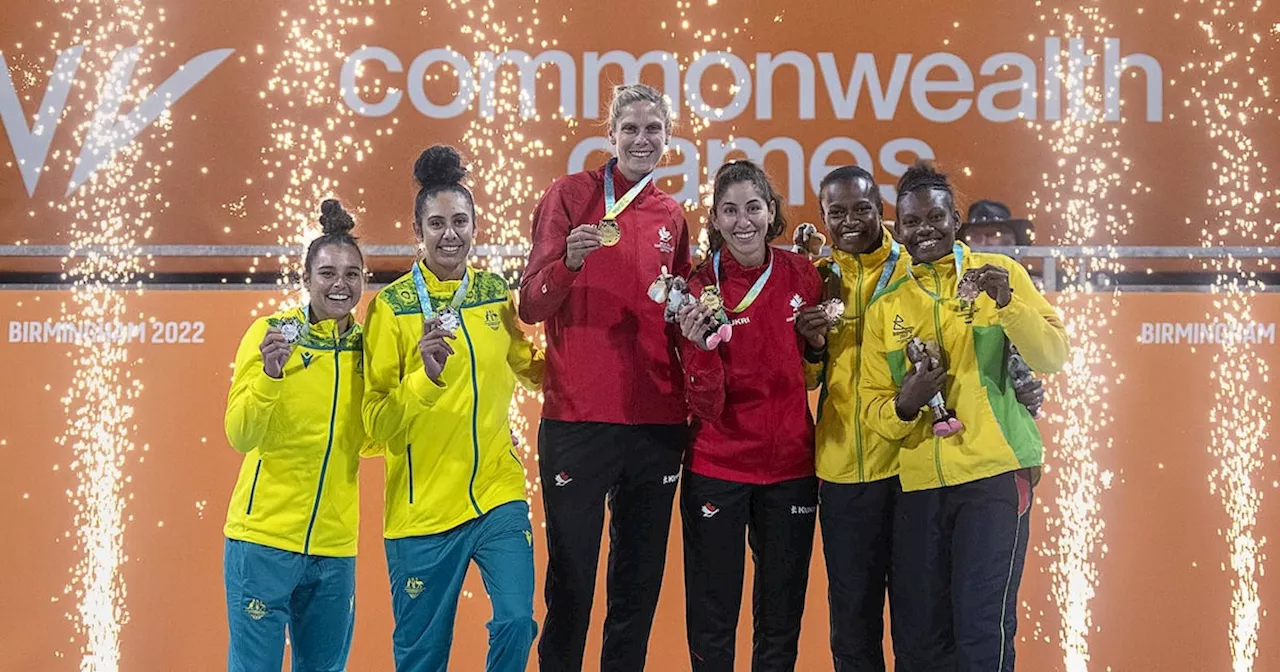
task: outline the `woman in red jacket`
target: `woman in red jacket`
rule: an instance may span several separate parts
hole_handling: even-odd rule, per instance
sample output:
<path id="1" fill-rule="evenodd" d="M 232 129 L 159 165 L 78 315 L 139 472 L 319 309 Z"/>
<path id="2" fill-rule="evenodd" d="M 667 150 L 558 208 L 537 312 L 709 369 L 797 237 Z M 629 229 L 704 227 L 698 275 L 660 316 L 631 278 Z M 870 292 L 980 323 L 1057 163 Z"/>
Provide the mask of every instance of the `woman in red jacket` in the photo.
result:
<path id="1" fill-rule="evenodd" d="M 683 521 L 687 632 L 694 671 L 734 670 L 734 645 L 743 586 L 745 527 L 756 567 L 753 600 L 754 640 L 752 670 L 794 670 L 814 532 L 819 484 L 815 478 L 813 422 L 808 410 L 805 360 L 820 361 L 826 329 L 804 329 L 809 336 L 801 336 L 795 324 L 799 309 L 821 301 L 821 278 L 806 257 L 767 245 L 785 229 L 780 200 L 762 169 L 747 160 L 722 166 L 715 177 L 710 239 L 713 255 L 688 282 L 695 298 L 711 287 L 718 288 L 732 326 L 731 340 L 708 351 L 703 337 L 715 323 L 710 309 L 701 303 L 683 308 L 678 317 L 685 340 L 681 347 L 689 405 L 694 415 L 692 448 L 686 460 L 680 501 Z"/>
<path id="2" fill-rule="evenodd" d="M 532 228 L 533 249 L 520 286 L 519 315 L 527 323 L 545 322 L 547 345 L 538 449 L 549 557 L 545 591 L 547 613 L 538 650 L 541 671 L 581 670 L 595 583 L 606 497 L 611 511 L 607 614 L 599 669 L 619 672 L 642 671 L 663 574 L 672 506 L 688 432 L 681 373 L 676 353 L 679 332 L 664 321 L 664 308 L 647 298 L 647 287 L 665 268 L 684 277 L 691 268 L 687 230 L 681 206 L 653 184 L 653 172 L 666 148 L 671 129 L 671 107 L 658 91 L 640 84 L 615 88 L 607 125 L 614 156 L 604 167 L 560 178 L 550 186 L 535 210 Z"/>

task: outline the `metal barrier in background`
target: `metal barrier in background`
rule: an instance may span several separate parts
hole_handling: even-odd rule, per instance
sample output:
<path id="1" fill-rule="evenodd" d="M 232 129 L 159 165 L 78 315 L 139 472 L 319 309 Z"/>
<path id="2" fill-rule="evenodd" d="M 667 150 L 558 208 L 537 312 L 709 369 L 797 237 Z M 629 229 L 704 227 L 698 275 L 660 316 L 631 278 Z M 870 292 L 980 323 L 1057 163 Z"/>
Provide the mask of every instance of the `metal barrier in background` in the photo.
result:
<path id="1" fill-rule="evenodd" d="M 977 247 L 976 251 L 999 253 L 1018 259 L 1040 259 L 1044 290 L 1052 292 L 1061 288 L 1061 261 L 1066 260 L 1080 260 L 1079 276 L 1090 277 L 1091 259 L 1163 259 L 1202 260 L 1225 258 L 1260 260 L 1264 264 L 1273 259 L 1280 260 L 1280 247 L 1244 246 L 1209 248 L 1205 247 L 1113 246 L 1031 246 L 1027 247 Z M 133 250 L 137 256 L 157 258 L 205 257 L 214 258 L 277 258 L 281 256 L 301 256 L 305 250 L 299 246 L 267 245 L 144 245 Z M 0 245 L 0 257 L 61 258 L 71 255 L 71 247 L 64 245 Z M 529 253 L 525 246 L 481 244 L 473 248 L 473 256 L 480 257 L 523 258 Z M 416 255 L 413 245 L 364 245 L 360 248 L 367 257 L 398 257 L 408 259 Z M 1210 284 L 1128 284 L 1123 285 L 1126 291 L 1208 291 Z M 103 247 L 85 247 L 78 250 L 78 254 L 117 254 L 119 250 Z M 1267 286 L 1265 291 L 1280 291 L 1280 287 Z M 1197 269 L 1196 272 L 1212 277 L 1211 272 Z M 1098 289 L 1109 291 L 1110 287 L 1102 284 Z"/>

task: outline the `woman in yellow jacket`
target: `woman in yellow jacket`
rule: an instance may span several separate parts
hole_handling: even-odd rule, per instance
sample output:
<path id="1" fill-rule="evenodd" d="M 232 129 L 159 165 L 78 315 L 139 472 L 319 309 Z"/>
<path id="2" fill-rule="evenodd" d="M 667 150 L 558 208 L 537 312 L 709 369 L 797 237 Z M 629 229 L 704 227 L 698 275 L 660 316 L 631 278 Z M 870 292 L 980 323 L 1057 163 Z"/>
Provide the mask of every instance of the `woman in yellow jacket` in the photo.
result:
<path id="1" fill-rule="evenodd" d="M 918 164 L 904 174 L 898 186 L 896 235 L 913 260 L 907 275 L 892 283 L 868 308 L 860 392 L 865 426 L 891 441 L 900 441 L 899 473 L 903 494 L 898 502 L 893 537 L 892 590 L 895 594 L 894 632 L 897 670 L 1013 671 L 1018 588 L 1027 547 L 1032 490 L 1043 461 L 1043 443 L 1032 416 L 1018 400 L 1008 366 L 1011 345 L 1036 372 L 1056 373 L 1068 357 L 1068 336 L 1055 310 L 1036 289 L 1025 269 L 1007 256 L 972 252 L 954 239 L 960 220 L 949 181 L 927 164 Z M 955 435 L 935 428 L 932 398 L 938 394 L 964 427 Z M 914 358 L 916 339 L 940 346 L 930 357 Z"/>
<path id="2" fill-rule="evenodd" d="M 477 270 L 466 264 L 476 228 L 473 195 L 461 184 L 467 173 L 456 150 L 436 145 L 422 152 L 413 170 L 420 187 L 415 200 L 413 228 L 424 256 L 411 271 L 381 290 L 371 304 L 367 322 L 366 379 L 363 418 L 370 435 L 387 446 L 384 532 L 395 620 L 394 651 L 398 672 L 446 670 L 459 595 L 468 566 L 477 563 L 493 606 L 487 669 L 491 671 L 524 671 L 537 627 L 532 617 L 534 578 L 531 529 L 524 466 L 513 449 L 508 414 L 517 378 L 532 390 L 540 384 L 543 359 L 515 324 L 515 309 L 507 281 L 499 275 Z"/>
<path id="3" fill-rule="evenodd" d="M 894 507 L 902 491 L 898 479 L 898 444 L 864 428 L 857 388 L 862 372 L 864 318 L 868 305 L 896 279 L 905 275 L 909 259 L 883 224 L 883 203 L 874 177 L 859 166 L 843 166 L 828 173 L 820 182 L 819 201 L 822 217 L 831 238 L 831 257 L 816 262 L 824 283 L 824 298 L 840 298 L 845 308 L 842 318 L 828 334 L 826 314 L 821 305 L 802 308 L 796 323 L 803 334 L 815 322 L 826 337 L 818 378 L 822 382 L 816 429 L 816 471 L 820 481 L 818 513 L 827 572 L 832 657 L 835 671 L 885 670 L 883 639 L 885 599 L 890 573 Z M 895 622 L 901 616 L 896 600 L 889 608 Z"/>
<path id="4" fill-rule="evenodd" d="M 355 569 L 359 507 L 357 473 L 361 450 L 370 446 L 359 415 L 364 388 L 362 332 L 352 312 L 363 291 L 365 274 L 362 255 L 350 232 L 355 223 L 335 199 L 322 204 L 322 235 L 308 246 L 303 279 L 310 296 L 309 306 L 287 310 L 254 321 L 238 348 L 225 416 L 225 432 L 232 447 L 245 454 L 225 522 L 224 570 L 230 634 L 228 670 L 280 670 L 287 627 L 292 644 L 292 669 L 301 672 L 344 670 L 353 633 Z"/>

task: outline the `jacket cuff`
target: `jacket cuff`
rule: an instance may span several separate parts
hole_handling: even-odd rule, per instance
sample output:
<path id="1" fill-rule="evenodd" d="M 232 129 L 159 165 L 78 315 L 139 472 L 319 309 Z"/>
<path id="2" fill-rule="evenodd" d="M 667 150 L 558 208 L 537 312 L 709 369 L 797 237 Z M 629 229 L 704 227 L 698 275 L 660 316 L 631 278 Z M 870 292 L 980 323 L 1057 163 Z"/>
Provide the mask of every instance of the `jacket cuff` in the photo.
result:
<path id="1" fill-rule="evenodd" d="M 278 379 L 271 377 L 260 371 L 254 376 L 249 385 L 249 389 L 252 395 L 259 401 L 268 403 L 276 401 L 280 396 L 282 392 L 284 384 L 284 376 Z"/>
<path id="2" fill-rule="evenodd" d="M 563 257 L 553 262 L 549 267 L 546 278 L 544 280 L 543 285 L 546 289 L 545 293 L 555 292 L 571 286 L 575 281 L 578 276 L 580 271 L 575 271 L 568 268 L 564 258 Z"/>
<path id="3" fill-rule="evenodd" d="M 416 398 L 425 406 L 429 407 L 438 402 L 448 388 L 445 383 L 436 383 L 429 378 L 423 369 L 419 369 L 411 373 L 405 380 L 405 383 Z"/>
<path id="4" fill-rule="evenodd" d="M 890 410 L 887 429 L 892 434 L 892 438 L 899 439 L 906 438 L 918 425 L 924 413 L 924 408 L 918 409 L 912 418 L 905 420 L 902 419 L 897 410 L 897 397 L 895 396 Z"/>
<path id="5" fill-rule="evenodd" d="M 713 350 L 709 351 L 702 349 L 682 336 L 681 351 L 681 358 L 686 373 L 692 378 L 696 376 L 704 378 L 722 371 L 723 366 L 719 353 Z"/>
<path id="6" fill-rule="evenodd" d="M 1038 312 L 1016 293 L 1012 293 L 1010 301 L 1002 308 L 997 308 L 997 317 L 1002 326 L 1008 326 L 1016 324 L 1026 319 L 1029 315 L 1039 316 Z"/>

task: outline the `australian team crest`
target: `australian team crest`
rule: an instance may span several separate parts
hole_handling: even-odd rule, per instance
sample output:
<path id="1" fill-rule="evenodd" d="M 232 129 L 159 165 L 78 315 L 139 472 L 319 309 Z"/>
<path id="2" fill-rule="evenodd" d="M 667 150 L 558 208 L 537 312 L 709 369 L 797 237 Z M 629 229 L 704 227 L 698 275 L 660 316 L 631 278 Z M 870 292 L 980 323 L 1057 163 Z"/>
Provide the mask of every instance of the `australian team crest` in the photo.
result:
<path id="1" fill-rule="evenodd" d="M 295 344 L 307 334 L 309 327 L 306 323 L 296 317 L 289 317 L 279 321 L 277 326 L 281 333 L 289 344 Z"/>
<path id="2" fill-rule="evenodd" d="M 249 599 L 245 608 L 245 612 L 249 617 L 255 621 L 260 620 L 266 616 L 268 612 L 268 608 L 261 600 L 255 599 Z"/>

